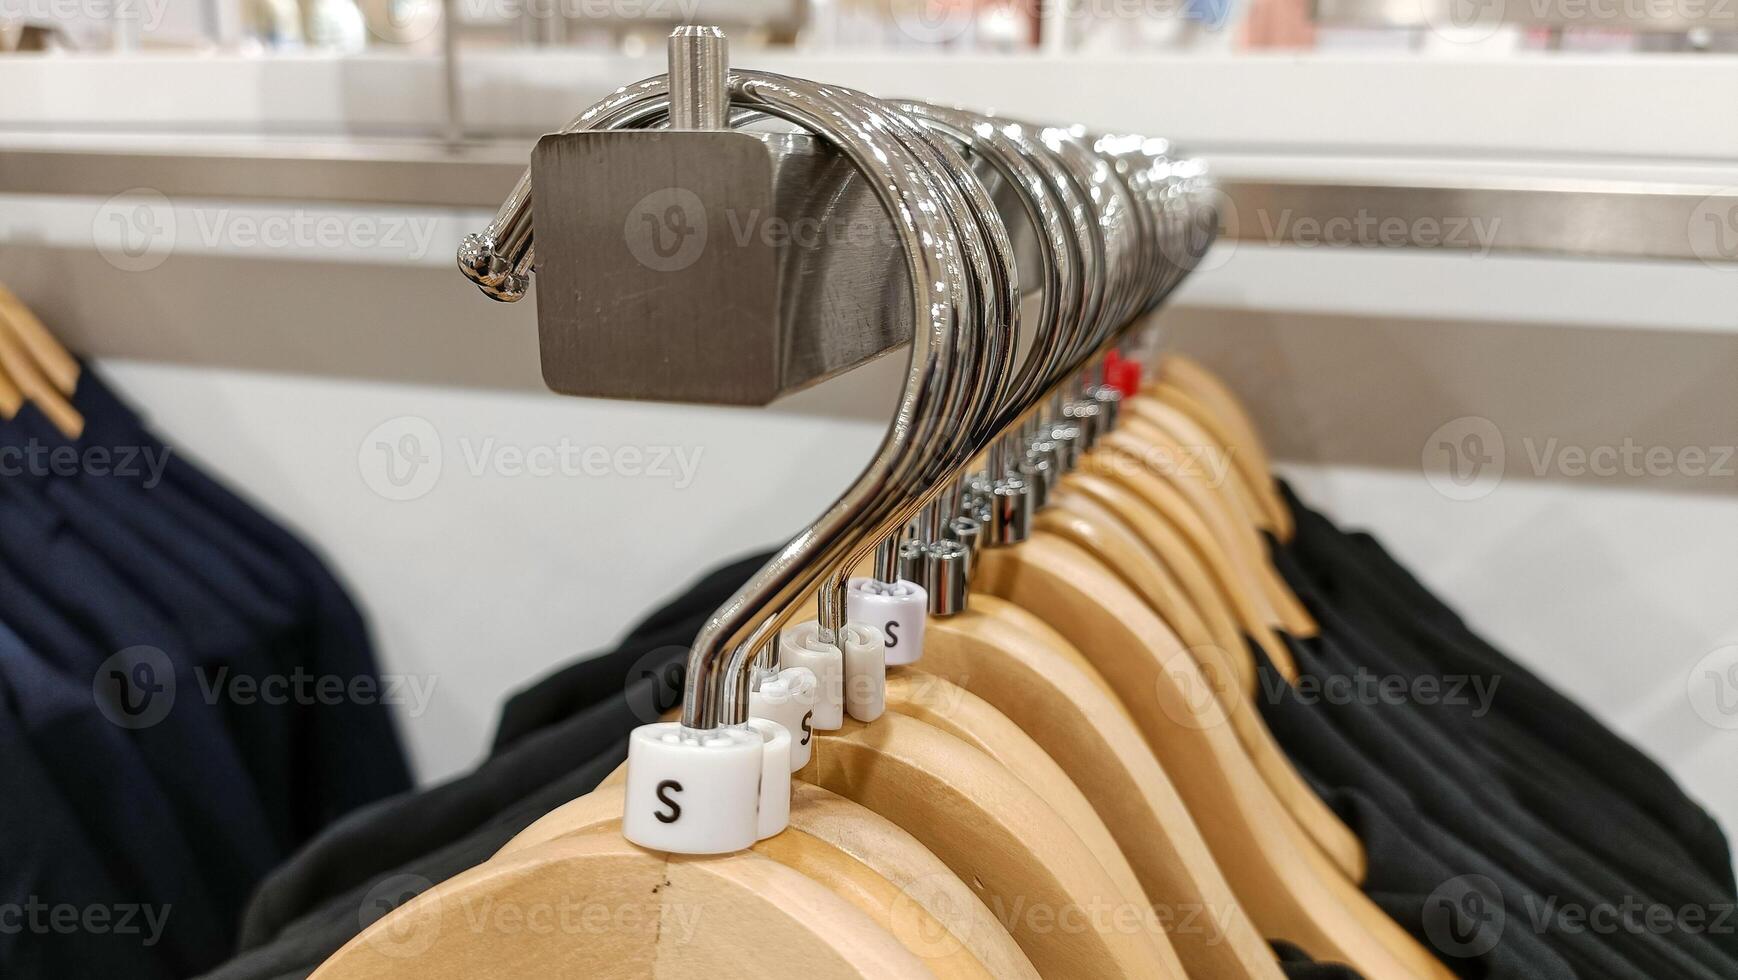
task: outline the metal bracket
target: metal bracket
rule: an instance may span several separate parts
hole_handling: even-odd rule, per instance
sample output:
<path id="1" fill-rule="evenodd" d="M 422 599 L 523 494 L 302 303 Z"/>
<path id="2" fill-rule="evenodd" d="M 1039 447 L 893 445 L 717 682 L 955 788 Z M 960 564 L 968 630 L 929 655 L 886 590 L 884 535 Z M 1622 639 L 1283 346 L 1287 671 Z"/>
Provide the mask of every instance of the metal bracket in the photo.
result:
<path id="1" fill-rule="evenodd" d="M 544 378 L 555 391 L 582 396 L 727 404 L 760 405 L 850 369 L 910 341 L 909 282 L 889 220 L 854 167 L 807 135 L 733 130 L 645 131 L 559 133 L 542 138 L 533 155 L 533 218 L 538 232 L 536 289 Z"/>

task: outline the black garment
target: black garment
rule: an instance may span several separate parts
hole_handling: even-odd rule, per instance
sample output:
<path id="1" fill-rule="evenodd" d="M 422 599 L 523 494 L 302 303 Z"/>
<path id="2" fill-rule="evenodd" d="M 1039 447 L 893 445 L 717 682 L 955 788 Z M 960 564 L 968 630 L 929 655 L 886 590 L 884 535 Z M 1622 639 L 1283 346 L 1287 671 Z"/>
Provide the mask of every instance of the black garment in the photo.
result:
<path id="1" fill-rule="evenodd" d="M 1443 703 L 1412 706 L 1410 715 L 1431 725 L 1461 749 L 1476 771 L 1494 777 L 1490 782 L 1502 786 L 1508 797 L 1554 833 L 1542 839 L 1568 862 L 1590 861 L 1613 872 L 1624 884 L 1666 906 L 1722 909 L 1734 906 L 1732 890 L 1706 873 L 1681 844 L 1641 810 L 1637 803 L 1616 793 L 1604 782 L 1587 773 L 1579 762 L 1565 757 L 1518 726 L 1502 710 L 1512 675 L 1494 673 L 1483 679 L 1493 698 L 1483 710 L 1445 699 Z M 1382 672 L 1409 677 L 1462 678 L 1466 676 L 1434 667 L 1408 640 L 1379 619 L 1354 609 L 1347 616 L 1358 634 L 1371 640 L 1359 656 Z M 1708 939 L 1725 950 L 1728 957 L 1738 956 L 1738 935 L 1722 929 L 1708 933 Z M 1285 564 L 1288 556 L 1276 553 L 1276 561 Z M 1340 602 L 1336 614 L 1349 604 Z"/>
<path id="2" fill-rule="evenodd" d="M 522 824 L 506 819 L 507 837 L 558 805 L 590 791 L 591 785 L 574 792 L 571 779 L 550 792 L 542 791 L 596 752 L 610 750 L 636 726 L 652 722 L 680 702 L 686 653 L 705 620 L 771 556 L 758 555 L 719 567 L 637 624 L 617 649 L 567 666 L 515 695 L 505 706 L 494 753 L 478 770 L 440 786 L 378 802 L 337 823 L 269 876 L 250 903 L 243 925 L 240 963 L 274 963 L 266 971 L 232 974 L 265 977 L 294 956 L 252 952 L 263 947 L 275 947 L 296 929 L 295 923 L 322 922 L 322 944 L 334 928 L 356 929 L 355 917 L 321 918 L 321 910 L 354 898 L 382 878 L 409 869 L 436 882 L 430 868 L 447 877 L 487 857 L 500 843 L 449 869 L 428 863 L 428 856 L 494 826 L 517 805 L 531 814 Z M 598 781 L 626 756 L 624 740 L 621 755 L 597 776 Z"/>
<path id="3" fill-rule="evenodd" d="M 1332 605 L 1385 623 L 1419 645 L 1441 672 L 1480 673 L 1502 677 L 1503 694 L 1495 701 L 1493 713 L 1509 721 L 1572 768 L 1577 780 L 1611 790 L 1602 799 L 1630 809 L 1640 809 L 1694 858 L 1698 867 L 1730 894 L 1734 889 L 1731 847 L 1717 822 L 1685 793 L 1655 760 L 1598 722 L 1584 708 L 1487 643 L 1365 533 L 1346 533 L 1301 503 L 1288 486 L 1280 484 L 1298 526 L 1290 548 Z M 1405 617 L 1393 618 L 1392 610 L 1405 610 Z"/>
<path id="4" fill-rule="evenodd" d="M 1398 703 L 1382 698 L 1322 699 L 1322 709 L 1406 795 L 1381 801 L 1391 810 L 1411 803 L 1522 883 L 1521 895 L 1503 886 L 1513 933 L 1516 921 L 1542 929 L 1545 940 L 1586 976 L 1738 976 L 1738 962 L 1716 947 L 1728 944 L 1683 930 L 1663 931 L 1645 927 L 1636 916 L 1649 906 L 1671 907 L 1683 900 L 1730 904 L 1706 880 L 1662 870 L 1646 877 L 1647 887 L 1622 871 L 1602 846 L 1591 846 L 1535 813 L 1501 782 L 1502 765 L 1493 764 L 1492 753 L 1477 750 L 1489 726 L 1457 703 Z M 1323 637 L 1298 647 L 1302 673 L 1317 680 L 1360 673 L 1397 680 L 1437 674 L 1404 653 L 1405 639 L 1386 634 L 1376 643 L 1359 628 L 1369 623 L 1341 618 L 1339 606 L 1313 593 L 1295 566 L 1284 570 L 1323 625 Z M 1533 926 L 1559 907 L 1596 909 L 1614 917 L 1624 910 L 1620 927 L 1584 930 L 1567 918 Z M 1671 880 L 1673 893 L 1657 893 L 1660 882 Z M 1505 676 L 1494 675 L 1500 702 Z M 1616 832 L 1606 835 L 1607 845 L 1625 838 Z M 1511 740 L 1504 751 L 1520 751 Z M 1586 833 L 1595 826 L 1582 819 Z M 1287 565 L 1283 551 L 1275 561 Z M 1555 809 L 1574 806 L 1560 801 Z"/>
<path id="5" fill-rule="evenodd" d="M 249 911 L 247 932 L 254 937 L 270 931 L 270 941 L 245 943 L 241 954 L 208 975 L 209 980 L 263 980 L 282 977 L 304 977 L 363 928 L 422 891 L 483 863 L 520 832 L 554 809 L 591 791 L 627 758 L 626 732 L 639 723 L 632 713 L 619 711 L 626 699 L 619 699 L 567 722 L 533 734 L 504 756 L 485 763 L 478 771 L 448 785 L 498 799 L 513 800 L 461 836 L 446 841 L 430 841 L 428 851 L 398 865 L 372 869 L 365 877 L 295 913 L 293 918 L 269 923 L 290 897 L 280 877 L 268 882 Z M 396 833 L 413 835 L 418 828 L 397 804 L 417 802 L 416 813 L 466 805 L 451 793 L 429 805 L 410 797 L 385 802 L 357 816 L 396 820 Z M 354 854 L 366 854 L 364 822 L 335 826 L 333 834 L 351 834 Z M 341 848 L 332 843 L 325 853 Z M 622 733 L 610 742 L 610 732 Z"/>
<path id="6" fill-rule="evenodd" d="M 1361 976 L 1348 966 L 1342 964 L 1317 962 L 1311 959 L 1306 952 L 1286 942 L 1275 940 L 1270 943 L 1284 975 L 1290 980 L 1362 980 Z"/>
<path id="7" fill-rule="evenodd" d="M 1521 895 L 1509 895 L 1511 927 L 1547 914 L 1552 904 L 1591 909 L 1645 893 L 1611 871 L 1601 859 L 1575 849 L 1508 795 L 1495 779 L 1461 756 L 1455 743 L 1427 729 L 1404 704 L 1372 704 L 1354 700 L 1344 704 L 1325 702 L 1324 713 L 1404 789 L 1411 802 L 1498 867 L 1511 873 L 1525 887 Z M 1600 934 L 1554 923 L 1545 928 L 1543 938 L 1586 976 L 1724 976 L 1738 973 L 1738 968 L 1692 937 L 1662 937 L 1643 931 Z M 1304 655 L 1307 670 L 1318 676 L 1349 676 L 1357 669 L 1326 643 L 1310 643 Z"/>
<path id="8" fill-rule="evenodd" d="M 643 646 L 629 645 L 598 659 L 639 661 L 647 651 L 656 655 L 646 665 L 653 676 L 618 684 L 614 698 L 600 691 L 596 702 L 560 722 L 530 731 L 471 773 L 435 787 L 380 801 L 336 823 L 263 881 L 243 920 L 241 946 L 244 950 L 272 939 L 284 925 L 322 902 L 392 868 L 413 863 L 422 856 L 481 827 L 504 808 L 589 756 L 596 746 L 607 745 L 639 725 L 657 721 L 662 712 L 680 703 L 683 657 L 703 618 L 676 624 Z M 564 754 L 522 750 L 555 730 L 568 732 Z M 587 745 L 578 732 L 586 732 L 594 745 Z"/>
<path id="9" fill-rule="evenodd" d="M 510 697 L 504 705 L 492 752 L 499 753 L 529 733 L 554 724 L 603 698 L 621 691 L 625 682 L 660 674 L 672 658 L 661 648 L 675 643 L 688 648 L 699 629 L 694 623 L 712 614 L 775 554 L 768 552 L 733 561 L 710 571 L 688 589 L 648 615 L 633 628 L 615 653 L 577 661 L 539 680 Z"/>
<path id="10" fill-rule="evenodd" d="M 1405 790 L 1282 677 L 1257 645 L 1251 644 L 1260 678 L 1258 706 L 1271 730 L 1321 796 L 1363 841 L 1367 864 L 1364 892 L 1385 912 L 1463 978 L 1523 977 L 1568 980 L 1579 975 L 1567 960 L 1527 929 L 1502 929 L 1490 934 L 1476 917 L 1463 920 L 1471 892 L 1478 892 L 1475 908 L 1520 906 L 1528 890 L 1503 869 L 1419 811 Z"/>
<path id="11" fill-rule="evenodd" d="M 1463 676 L 1481 671 L 1502 684 L 1486 717 L 1469 720 L 1466 706 L 1446 705 L 1419 711 L 1419 716 L 1449 732 L 1545 822 L 1661 902 L 1705 909 L 1731 908 L 1735 900 L 1728 846 L 1715 823 L 1645 755 L 1602 727 L 1568 699 L 1484 644 L 1473 641 L 1473 657 L 1464 656 L 1467 647 L 1449 640 L 1472 635 L 1443 606 L 1407 575 L 1365 535 L 1359 549 L 1337 547 L 1353 538 L 1340 535 L 1322 517 L 1300 510 L 1300 538 L 1313 538 L 1316 561 L 1307 577 L 1362 633 L 1375 639 L 1383 651 L 1400 657 L 1413 650 L 1396 669 Z M 1566 750 L 1556 727 L 1540 719 L 1560 716 L 1570 731 L 1586 729 L 1585 742 L 1600 746 L 1619 776 L 1616 783 L 1590 752 Z M 1443 614 L 1440 629 L 1414 629 L 1420 619 L 1394 615 L 1414 603 Z M 1738 933 L 1725 928 L 1707 933 L 1730 956 L 1738 956 Z M 1666 824 L 1673 824 L 1688 833 L 1672 833 Z M 1411 586 L 1396 588 L 1402 576 Z"/>

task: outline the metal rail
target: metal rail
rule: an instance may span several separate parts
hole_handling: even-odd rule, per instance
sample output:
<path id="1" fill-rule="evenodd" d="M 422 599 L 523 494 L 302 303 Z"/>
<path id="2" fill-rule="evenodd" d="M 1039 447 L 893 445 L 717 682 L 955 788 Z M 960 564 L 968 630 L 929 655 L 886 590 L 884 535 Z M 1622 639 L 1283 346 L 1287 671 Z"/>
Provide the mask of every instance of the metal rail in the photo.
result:
<path id="1" fill-rule="evenodd" d="M 1242 173 L 1218 180 L 1226 197 L 1224 238 L 1241 242 L 1312 246 L 1443 249 L 1621 258 L 1738 262 L 1738 187 L 1636 180 L 1420 176 L 1394 182 L 1258 176 Z M 312 204 L 493 209 L 522 173 L 531 146 L 517 141 L 455 148 L 426 142 L 306 143 L 268 140 L 84 143 L 0 139 L 0 194 L 106 197 L 139 187 L 151 188 L 172 199 L 290 201 Z"/>

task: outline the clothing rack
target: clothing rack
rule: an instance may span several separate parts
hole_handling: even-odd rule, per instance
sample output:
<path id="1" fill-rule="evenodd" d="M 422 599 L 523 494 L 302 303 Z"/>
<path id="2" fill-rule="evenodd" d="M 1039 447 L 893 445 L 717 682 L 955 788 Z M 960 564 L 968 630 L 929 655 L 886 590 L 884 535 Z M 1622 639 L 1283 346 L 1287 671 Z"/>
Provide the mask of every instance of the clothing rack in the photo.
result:
<path id="1" fill-rule="evenodd" d="M 1227 139 L 1213 171 L 1166 140 L 1059 121 L 1067 99 L 1017 100 L 990 112 L 870 95 L 885 79 L 730 66 L 717 28 L 682 28 L 670 36 L 668 70 L 613 91 L 531 149 L 245 143 L 268 162 L 234 175 L 217 150 L 178 171 L 148 139 L 103 139 L 114 197 L 46 201 L 7 259 L 44 298 L 49 322 L 87 322 L 99 295 L 125 298 L 115 335 L 163 334 L 190 349 L 187 318 L 153 300 L 215 302 L 240 345 L 280 339 L 271 368 L 296 356 L 342 357 L 348 377 L 368 352 L 464 359 L 454 343 L 490 344 L 534 386 L 532 335 L 548 387 L 590 399 L 464 391 L 452 412 L 431 386 L 373 387 L 274 375 L 280 423 L 261 421 L 227 374 L 157 379 L 196 398 L 285 483 L 279 499 L 341 500 L 364 527 L 322 527 L 411 588 L 397 626 L 458 612 L 482 628 L 437 638 L 483 680 L 515 674 L 510 650 L 548 667 L 599 584 L 630 578 L 685 536 L 656 588 L 748 526 L 739 497 L 787 544 L 709 575 L 625 636 L 513 695 L 486 761 L 472 775 L 359 808 L 409 774 L 350 770 L 373 744 L 403 762 L 377 702 L 356 733 L 354 705 L 251 708 L 285 674 L 367 644 L 319 564 L 163 452 L 164 473 L 136 485 L 93 453 L 159 444 L 22 302 L 0 289 L 0 447 L 94 454 L 89 471 L 9 476 L 0 513 L 0 732 L 22 818 L 0 904 L 153 899 L 175 909 L 170 942 L 151 976 L 190 976 L 237 953 L 211 980 L 517 980 L 520 976 L 1450 980 L 1455 974 L 1571 980 L 1575 976 L 1738 977 L 1738 942 L 1707 926 L 1734 905 L 1730 847 L 1670 775 L 1545 682 L 1519 667 L 1366 533 L 1341 532 L 1282 482 L 1255 418 L 1381 452 L 1368 418 L 1400 432 L 1413 391 L 1461 416 L 1405 435 L 1407 480 L 1452 505 L 1409 513 L 1487 592 L 1517 604 L 1488 571 L 1555 542 L 1558 526 L 1518 487 L 1495 562 L 1468 554 L 1463 513 L 1536 458 L 1497 394 L 1462 400 L 1467 365 L 1495 364 L 1530 403 L 1560 384 L 1617 415 L 1604 374 L 1534 359 L 1494 331 L 1464 349 L 1448 320 L 1345 333 L 1355 355 L 1322 348 L 1308 330 L 1263 343 L 1262 330 L 1208 306 L 1155 318 L 1226 234 L 1251 246 L 1240 271 L 1210 281 L 1221 296 L 1289 262 L 1313 272 L 1304 295 L 1480 294 L 1474 275 L 1525 276 L 1517 291 L 1549 293 L 1529 270 L 1582 266 L 1715 279 L 1738 200 L 1671 175 L 1719 179 L 1717 165 L 1687 163 L 1649 187 L 1680 201 L 1675 226 L 1615 239 L 1608 228 L 1638 220 L 1598 164 L 1559 162 L 1553 184 L 1484 172 L 1472 159 L 1376 176 L 1294 161 L 1261 171 Z M 428 222 L 414 250 L 348 243 L 357 266 L 304 262 L 307 291 L 210 215 L 228 209 L 362 225 L 435 195 L 467 203 Z M 538 455 L 565 466 L 573 434 L 619 441 L 622 477 L 650 432 L 732 455 L 711 482 L 681 497 L 636 484 L 618 502 L 597 480 L 542 486 L 555 517 L 536 513 Z M 146 945 L 60 932 L 34 972 L 0 941 L 0 974 L 25 976 L 143 975 L 159 956 Z M 1721 390 L 1716 347 L 1674 335 L 1662 364 L 1613 343 L 1628 394 L 1657 382 L 1671 403 Z M 1734 647 L 1714 652 L 1658 690 L 1689 695 L 1685 721 L 1730 728 Z M 1239 353 L 1269 360 L 1243 387 L 1280 407 L 1257 414 L 1189 352 L 1195 326 Z M 1470 262 L 1465 249 L 1676 250 L 1704 262 Z M 46 154 L 99 150 L 99 141 L 40 137 L 8 178 L 71 183 Z M 779 425 L 795 403 L 831 401 L 884 424 Z M 793 535 L 796 484 L 853 483 Z M 858 378 L 772 411 L 726 411 L 761 404 L 880 357 Z M 1551 431 L 1553 468 L 1600 465 L 1572 431 Z M 1544 608 L 1589 607 L 1579 575 L 1560 575 Z M 131 723 L 130 703 L 154 706 L 169 677 L 184 695 L 163 718 Z M 1362 401 L 1285 402 L 1293 377 Z M 597 398 L 689 401 L 650 409 L 656 428 Z M 891 408 L 862 396 L 893 367 L 901 383 Z M 1623 581 L 1662 594 L 1645 560 L 1624 561 Z M 300 785 L 345 787 L 307 816 Z M 1376 248 L 1461 250 L 1460 260 L 1376 254 Z M 1410 364 L 1392 339 L 1424 338 L 1435 355 Z M 461 550 L 502 543 L 506 574 Z M 1559 332 L 1557 351 L 1605 344 L 1605 338 Z M 1463 280 L 1411 291 L 1404 270 Z M 288 465 L 259 447 L 318 444 Z M 1310 245 L 1363 247 L 1360 261 L 1310 253 Z M 155 212 L 127 211 L 130 187 L 158 197 Z M 537 641 L 501 629 L 562 619 Z M 336 452 L 344 469 L 331 480 L 307 472 Z M 207 686 L 205 667 L 257 684 Z M 330 440 L 308 428 L 326 419 L 349 433 Z"/>
<path id="2" fill-rule="evenodd" d="M 1023 542 L 1053 480 L 1115 422 L 1119 395 L 1104 357 L 1175 288 L 1208 250 L 1219 223 L 1204 166 L 1153 137 L 1031 122 L 900 100 L 765 72 L 731 70 L 721 30 L 683 26 L 670 35 L 668 73 L 622 87 L 543 140 L 491 223 L 460 243 L 457 266 L 487 296 L 508 303 L 524 298 L 535 273 L 544 378 L 554 390 L 578 395 L 758 405 L 911 343 L 907 384 L 885 441 L 856 483 L 746 584 L 701 631 L 689 657 L 682 721 L 644 726 L 631 739 L 623 836 L 645 847 L 690 854 L 726 854 L 781 832 L 789 815 L 789 774 L 805 765 L 791 733 L 879 718 L 885 706 L 886 623 L 920 634 L 925 616 L 962 613 L 977 549 Z M 688 786 L 704 821 L 652 810 L 657 787 Z M 779 632 L 812 593 L 818 618 Z M 874 550 L 872 578 L 846 578 Z M 768 693 L 785 684 L 810 690 L 806 699 Z M 1026 296 L 1043 294 L 1021 327 Z"/>

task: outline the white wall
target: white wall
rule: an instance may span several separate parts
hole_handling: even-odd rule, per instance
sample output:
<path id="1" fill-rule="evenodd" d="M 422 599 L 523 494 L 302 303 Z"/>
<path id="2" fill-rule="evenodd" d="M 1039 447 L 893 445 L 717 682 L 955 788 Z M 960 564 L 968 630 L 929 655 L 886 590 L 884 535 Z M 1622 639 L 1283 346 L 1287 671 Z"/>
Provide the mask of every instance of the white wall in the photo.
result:
<path id="1" fill-rule="evenodd" d="M 826 505 L 866 461 L 884 426 L 848 418 L 792 412 L 703 411 L 564 399 L 553 394 L 335 379 L 117 361 L 103 364 L 120 387 L 179 443 L 318 542 L 361 600 L 373 623 L 385 670 L 433 682 L 435 696 L 422 716 L 403 718 L 418 772 L 429 780 L 468 768 L 486 752 L 501 701 L 511 691 L 576 656 L 606 648 L 636 617 L 716 561 L 779 544 Z M 512 450 L 563 445 L 610 450 L 609 462 L 574 455 L 575 471 L 544 476 L 514 470 Z M 396 489 L 384 477 L 381 442 L 395 449 L 404 434 L 421 435 L 418 452 L 429 457 L 415 483 Z M 653 466 L 659 446 L 681 453 L 686 469 L 673 458 L 661 471 Z M 645 452 L 639 461 L 613 455 L 623 449 Z M 395 457 L 401 476 L 411 472 L 403 456 Z M 401 492 L 422 493 L 413 499 L 387 499 Z"/>

